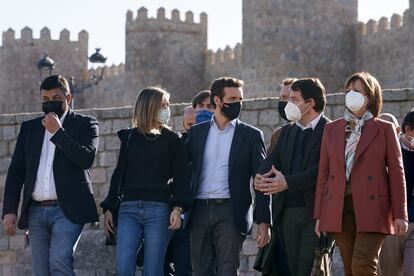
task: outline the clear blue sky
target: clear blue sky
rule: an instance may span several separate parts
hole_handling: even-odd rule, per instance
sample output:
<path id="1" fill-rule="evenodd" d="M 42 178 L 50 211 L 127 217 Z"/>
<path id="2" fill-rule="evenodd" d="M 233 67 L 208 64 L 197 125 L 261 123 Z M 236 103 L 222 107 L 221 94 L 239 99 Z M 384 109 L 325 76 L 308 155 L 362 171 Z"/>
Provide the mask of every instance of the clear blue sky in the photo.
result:
<path id="1" fill-rule="evenodd" d="M 71 39 L 76 39 L 78 32 L 85 28 L 89 33 L 90 55 L 95 47 L 101 47 L 104 55 L 108 56 L 108 64 L 123 62 L 125 54 L 124 50 L 125 36 L 125 14 L 128 9 L 133 10 L 135 14 L 139 7 L 144 6 L 149 10 L 149 16 L 155 16 L 156 10 L 161 6 L 165 8 L 167 17 L 170 17 L 170 11 L 175 8 L 179 9 L 183 18 L 186 11 L 190 10 L 194 12 L 195 21 L 198 21 L 198 14 L 204 11 L 209 17 L 208 47 L 214 50 L 223 48 L 227 45 L 234 46 L 237 42 L 241 42 L 242 32 L 242 0 L 163 0 L 73 0 L 65 1 L 57 0 L 0 0 L 0 31 L 4 31 L 11 27 L 16 31 L 16 36 L 20 38 L 20 30 L 26 26 L 33 29 L 34 37 L 39 37 L 40 31 L 45 25 L 51 30 L 52 38 L 58 38 L 60 30 L 67 28 L 71 33 Z M 359 20 L 365 22 L 372 18 L 378 20 L 383 16 L 390 17 L 394 13 L 402 14 L 408 7 L 408 0 L 359 0 Z"/>

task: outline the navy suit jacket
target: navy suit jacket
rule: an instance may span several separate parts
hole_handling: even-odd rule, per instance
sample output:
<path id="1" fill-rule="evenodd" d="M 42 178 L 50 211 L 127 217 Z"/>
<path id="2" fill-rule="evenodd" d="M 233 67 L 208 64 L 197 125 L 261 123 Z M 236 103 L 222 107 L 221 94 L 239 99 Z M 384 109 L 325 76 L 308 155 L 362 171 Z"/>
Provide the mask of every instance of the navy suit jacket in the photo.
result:
<path id="1" fill-rule="evenodd" d="M 78 114 L 69 110 L 61 128 L 52 136 L 51 140 L 56 146 L 53 164 L 53 169 L 57 195 L 60 207 L 68 219 L 77 224 L 83 224 L 89 222 L 98 221 L 98 215 L 92 191 L 90 174 L 89 169 L 93 164 L 98 144 L 98 123 L 95 118 Z M 28 229 L 28 212 L 32 199 L 40 158 L 45 131 L 42 122 L 43 116 L 22 123 L 11 162 L 6 179 L 3 206 L 3 215 L 10 213 L 17 214 L 23 185 L 23 201 L 18 225 L 20 229 Z"/>
<path id="2" fill-rule="evenodd" d="M 242 122 L 237 119 L 229 157 L 229 173 L 228 182 L 230 194 L 230 203 L 236 227 L 240 233 L 245 234 L 250 233 L 253 221 L 253 217 L 256 223 L 270 223 L 270 197 L 254 191 L 252 184 L 255 174 L 266 154 L 265 146 L 262 132 L 258 129 Z M 192 195 L 194 200 L 200 183 L 200 178 L 206 142 L 210 127 L 210 121 L 209 121 L 192 126 L 189 130 L 187 144 L 192 165 Z M 191 209 L 188 215 L 191 222 Z"/>

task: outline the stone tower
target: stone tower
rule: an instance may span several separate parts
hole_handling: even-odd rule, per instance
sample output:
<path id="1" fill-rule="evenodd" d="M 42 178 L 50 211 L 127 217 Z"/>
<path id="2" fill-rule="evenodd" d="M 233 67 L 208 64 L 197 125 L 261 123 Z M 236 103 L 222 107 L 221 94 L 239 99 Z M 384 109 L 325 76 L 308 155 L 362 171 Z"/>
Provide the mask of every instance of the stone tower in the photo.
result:
<path id="1" fill-rule="evenodd" d="M 345 80 L 343 78 L 351 72 L 355 58 L 355 40 L 354 27 L 357 22 L 358 0 L 243 0 L 243 23 L 242 64 L 248 74 L 249 70 L 256 71 L 254 78 L 265 82 L 269 79 L 281 79 L 287 76 L 295 77 L 314 76 L 319 76 L 329 92 L 336 91 L 341 88 Z M 267 96 L 266 91 L 262 92 Z"/>
<path id="2" fill-rule="evenodd" d="M 137 17 L 135 19 L 131 10 L 127 12 L 126 25 L 126 49 L 125 72 L 129 87 L 128 92 L 132 105 L 138 92 L 146 86 L 155 85 L 160 85 L 171 93 L 171 101 L 177 102 L 182 101 L 188 102 L 194 94 L 203 89 L 204 66 L 207 49 L 207 14 L 201 13 L 199 23 L 195 23 L 193 13 L 187 11 L 184 22 L 180 18 L 179 10 L 173 10 L 170 19 L 166 19 L 164 7 L 158 9 L 156 18 L 148 18 L 148 10 L 142 7 L 138 11 Z"/>
<path id="3" fill-rule="evenodd" d="M 0 102 L 0 113 L 6 113 L 18 111 L 20 112 L 41 111 L 41 102 L 39 88 L 40 75 L 36 66 L 38 60 L 46 53 L 55 61 L 56 66 L 52 74 L 61 74 L 66 77 L 73 76 L 78 80 L 87 78 L 88 47 L 88 33 L 82 30 L 78 35 L 78 41 L 71 41 L 69 31 L 65 29 L 60 32 L 60 36 L 58 40 L 52 40 L 49 28 L 43 28 L 38 39 L 33 37 L 33 31 L 27 27 L 21 31 L 21 38 L 16 39 L 14 30 L 10 29 L 4 32 L 2 36 L 2 45 L 0 48 L 0 96 L 2 100 Z"/>
<path id="4" fill-rule="evenodd" d="M 410 8 L 404 12 L 403 16 L 397 14 L 393 14 L 390 20 L 386 17 L 381 17 L 379 21 L 372 19 L 365 23 L 358 23 L 356 30 L 357 45 L 356 66 L 357 70 L 365 70 L 375 75 L 383 88 L 410 87 L 414 87 L 414 48 L 410 46 L 414 44 L 414 1 L 410 0 Z"/>

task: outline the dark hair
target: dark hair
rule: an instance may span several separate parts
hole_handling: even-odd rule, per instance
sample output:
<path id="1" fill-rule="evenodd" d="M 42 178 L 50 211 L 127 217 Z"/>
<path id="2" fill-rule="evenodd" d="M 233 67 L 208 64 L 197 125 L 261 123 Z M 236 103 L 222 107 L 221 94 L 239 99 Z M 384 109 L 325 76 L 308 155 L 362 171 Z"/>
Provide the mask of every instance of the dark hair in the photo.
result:
<path id="1" fill-rule="evenodd" d="M 305 101 L 309 99 L 314 99 L 315 103 L 314 111 L 321 112 L 325 109 L 326 103 L 325 89 L 321 82 L 318 78 L 303 78 L 297 80 L 292 83 L 291 88 L 290 86 L 291 91 L 300 92 L 302 96 Z"/>
<path id="2" fill-rule="evenodd" d="M 198 93 L 193 97 L 192 102 L 192 107 L 195 108 L 196 108 L 197 105 L 201 103 L 208 98 L 210 98 L 211 92 L 209 90 L 205 90 Z"/>
<path id="3" fill-rule="evenodd" d="M 367 106 L 367 110 L 371 112 L 374 117 L 378 117 L 381 111 L 382 107 L 382 92 L 381 87 L 377 79 L 368 72 L 359 72 L 355 73 L 346 81 L 345 88 L 346 90 L 353 83 L 360 79 L 363 85 L 369 101 Z"/>
<path id="4" fill-rule="evenodd" d="M 412 112 L 408 112 L 405 116 L 402 123 L 402 132 L 405 133 L 405 127 L 408 126 L 409 126 L 411 130 L 414 130 L 414 111 L 410 111 Z"/>
<path id="5" fill-rule="evenodd" d="M 210 103 L 212 104 L 215 109 L 216 105 L 214 101 L 214 96 L 217 96 L 222 100 L 224 96 L 224 89 L 227 87 L 241 88 L 244 86 L 244 82 L 241 80 L 235 78 L 229 77 L 224 77 L 216 79 L 215 79 L 212 84 L 211 89 Z"/>
<path id="6" fill-rule="evenodd" d="M 67 81 L 63 76 L 59 75 L 52 75 L 50 76 L 49 76 L 43 80 L 40 86 L 40 90 L 50 90 L 58 88 L 60 89 L 66 94 L 70 93 L 70 90 L 69 85 Z"/>

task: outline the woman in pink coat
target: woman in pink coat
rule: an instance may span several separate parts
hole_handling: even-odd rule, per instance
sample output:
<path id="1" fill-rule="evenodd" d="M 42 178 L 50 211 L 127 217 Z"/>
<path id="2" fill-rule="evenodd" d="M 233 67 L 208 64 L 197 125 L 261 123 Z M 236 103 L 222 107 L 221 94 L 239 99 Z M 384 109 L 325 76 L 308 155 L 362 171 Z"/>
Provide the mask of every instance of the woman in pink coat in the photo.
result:
<path id="1" fill-rule="evenodd" d="M 381 110 L 382 104 L 381 88 L 377 80 L 367 72 L 360 72 L 351 76 L 346 83 L 345 113 L 344 117 L 326 125 L 322 141 L 320 161 L 315 200 L 314 217 L 317 221 L 315 229 L 316 233 L 325 232 L 333 233 L 342 256 L 346 275 L 359 275 L 364 276 L 377 275 L 377 267 L 379 251 L 387 234 L 405 234 L 408 220 L 407 215 L 404 173 L 402 161 L 401 151 L 395 130 L 392 124 L 377 118 Z"/>

